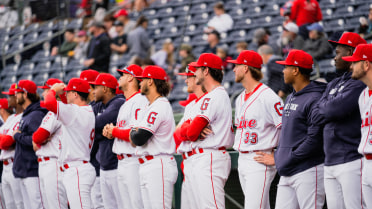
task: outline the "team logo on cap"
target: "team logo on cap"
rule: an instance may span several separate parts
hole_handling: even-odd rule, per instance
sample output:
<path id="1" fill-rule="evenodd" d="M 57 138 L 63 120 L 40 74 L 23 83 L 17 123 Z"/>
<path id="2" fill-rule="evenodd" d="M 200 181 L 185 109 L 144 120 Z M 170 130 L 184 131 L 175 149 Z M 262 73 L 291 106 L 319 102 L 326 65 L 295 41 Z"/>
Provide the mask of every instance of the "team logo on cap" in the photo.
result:
<path id="1" fill-rule="evenodd" d="M 352 41 L 348 40 L 348 43 L 351 44 L 352 44 Z"/>
<path id="2" fill-rule="evenodd" d="M 298 64 L 298 62 L 296 61 L 293 62 L 296 64 Z"/>
<path id="3" fill-rule="evenodd" d="M 85 77 L 82 79 L 87 80 L 87 78 Z"/>
<path id="4" fill-rule="evenodd" d="M 73 89 L 76 89 L 76 86 L 73 86 Z"/>
<path id="5" fill-rule="evenodd" d="M 365 59 L 369 58 L 367 56 L 363 54 L 363 58 Z"/>
<path id="6" fill-rule="evenodd" d="M 204 62 L 204 65 L 207 65 L 207 62 Z"/>
<path id="7" fill-rule="evenodd" d="M 102 83 L 102 84 L 106 84 L 103 80 Z"/>
<path id="8" fill-rule="evenodd" d="M 248 61 L 244 60 L 245 63 L 248 63 L 246 62 Z"/>
<path id="9" fill-rule="evenodd" d="M 152 75 L 148 73 L 148 76 L 150 76 Z"/>

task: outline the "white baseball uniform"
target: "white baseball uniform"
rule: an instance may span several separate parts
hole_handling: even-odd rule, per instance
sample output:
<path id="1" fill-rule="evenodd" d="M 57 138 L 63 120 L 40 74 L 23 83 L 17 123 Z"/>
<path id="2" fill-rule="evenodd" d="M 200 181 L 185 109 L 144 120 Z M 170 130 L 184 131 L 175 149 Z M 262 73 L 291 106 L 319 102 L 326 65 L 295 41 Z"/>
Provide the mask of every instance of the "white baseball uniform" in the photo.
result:
<path id="1" fill-rule="evenodd" d="M 66 193 L 62 182 L 63 176 L 63 172 L 59 169 L 60 165 L 58 163 L 59 149 L 60 141 L 62 134 L 61 122 L 57 120 L 56 115 L 50 111 L 43 119 L 40 127 L 48 131 L 51 136 L 51 140 L 41 146 L 39 150 L 36 151 L 36 155 L 38 156 L 39 166 L 39 172 L 40 188 L 42 195 L 44 203 L 45 208 L 61 209 L 63 208 L 67 209 L 68 206 Z"/>
<path id="2" fill-rule="evenodd" d="M 232 112 L 230 99 L 225 89 L 221 86 L 215 88 L 198 101 L 196 111 L 192 117 L 203 117 L 208 121 L 213 133 L 208 135 L 205 139 L 196 141 L 191 143 L 194 154 L 192 161 L 192 175 L 191 179 L 192 183 L 192 191 L 195 195 L 199 208 L 225 208 L 225 195 L 224 186 L 229 175 L 231 167 L 231 161 L 230 156 L 225 149 L 231 147 L 233 144 L 234 138 L 232 126 Z"/>
<path id="3" fill-rule="evenodd" d="M 361 141 L 357 151 L 365 156 L 364 163 L 362 171 L 362 194 L 367 208 L 372 208 L 372 198 L 371 200 L 372 192 L 372 180 L 371 176 L 369 176 L 372 172 L 372 128 L 371 130 L 372 124 L 372 98 L 370 95 L 370 91 L 367 87 L 361 94 L 358 101 L 362 121 L 361 128 Z"/>
<path id="4" fill-rule="evenodd" d="M 95 116 L 91 106 L 80 106 L 73 104 L 65 104 L 61 102 L 58 102 L 57 114 L 57 118 L 62 124 L 61 148 L 60 153 L 59 160 L 63 173 L 63 182 L 66 191 L 69 204 L 71 208 L 78 208 L 91 209 L 91 191 L 96 175 L 95 170 L 89 162 L 90 158 L 90 151 L 94 140 L 95 126 Z"/>
<path id="5" fill-rule="evenodd" d="M 14 153 L 14 148 L 7 150 L 2 150 L 0 156 L 0 160 L 3 161 L 3 166 L 2 181 L 1 185 L 4 192 L 2 196 L 4 200 L 6 208 L 10 208 L 23 209 L 24 207 L 23 202 L 20 185 L 20 179 L 14 177 L 12 170 L 13 161 Z M 5 123 L 1 126 L 0 130 L 0 134 L 12 136 L 14 130 L 18 130 L 19 123 L 22 117 L 22 113 L 20 114 L 14 114 L 10 115 Z"/>
<path id="6" fill-rule="evenodd" d="M 269 194 L 271 183 L 275 176 L 276 172 L 275 166 L 268 166 L 257 162 L 253 159 L 256 151 L 271 153 L 273 149 L 277 146 L 280 134 L 281 122 L 283 103 L 279 96 L 276 95 L 274 91 L 264 84 L 260 84 L 245 101 L 246 92 L 244 91 L 236 98 L 235 121 L 236 131 L 235 140 L 233 148 L 239 152 L 238 168 L 240 181 L 245 197 L 245 208 L 257 208 L 270 209 L 269 198 Z"/>
<path id="7" fill-rule="evenodd" d="M 119 188 L 121 200 L 123 204 L 123 208 L 128 209 L 139 209 L 143 208 L 143 203 L 141 195 L 140 181 L 139 174 L 139 165 L 138 156 L 135 155 L 135 148 L 130 144 L 132 143 L 116 138 L 115 139 L 113 147 L 113 152 L 117 154 L 119 159 L 117 172 L 117 181 Z M 148 99 L 138 92 L 126 99 L 126 101 L 121 107 L 118 114 L 117 123 L 117 127 L 120 129 L 128 129 L 132 128 L 138 119 L 140 114 L 148 103 Z"/>
<path id="8" fill-rule="evenodd" d="M 178 174 L 177 165 L 173 155 L 175 151 L 175 144 L 173 136 L 175 128 L 175 123 L 172 108 L 168 100 L 164 97 L 159 97 L 151 104 L 147 103 L 146 107 L 140 115 L 138 123 L 135 127 L 149 131 L 154 135 L 152 136 L 145 145 L 136 147 L 136 155 L 141 156 L 139 159 L 140 165 L 139 171 L 141 191 L 145 209 L 156 208 L 171 208 L 174 184 L 176 182 Z"/>

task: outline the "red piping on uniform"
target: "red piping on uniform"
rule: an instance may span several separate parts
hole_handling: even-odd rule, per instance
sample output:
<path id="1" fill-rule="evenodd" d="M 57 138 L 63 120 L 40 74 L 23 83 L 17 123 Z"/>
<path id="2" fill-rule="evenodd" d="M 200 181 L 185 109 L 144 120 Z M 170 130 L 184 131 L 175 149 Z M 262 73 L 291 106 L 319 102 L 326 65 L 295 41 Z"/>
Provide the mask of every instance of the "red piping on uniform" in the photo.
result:
<path id="1" fill-rule="evenodd" d="M 78 185 L 79 195 L 81 206 L 82 209 L 83 209 L 82 202 L 81 198 L 80 189 L 79 179 L 78 168 L 76 168 L 78 180 Z"/>
<path id="2" fill-rule="evenodd" d="M 3 206 L 3 202 L 0 196 L 0 201 L 2 209 L 6 208 Z"/>
<path id="3" fill-rule="evenodd" d="M 164 171 L 163 164 L 162 160 L 161 158 L 162 172 L 162 176 L 163 190 L 163 208 L 165 209 L 165 205 L 164 196 L 165 193 L 164 188 L 164 173 L 163 169 Z"/>
<path id="4" fill-rule="evenodd" d="M 57 168 L 59 168 L 56 160 L 56 168 L 57 182 L 57 192 L 58 198 L 59 208 L 61 209 L 60 197 L 58 183 L 58 173 L 59 169 Z"/>
<path id="5" fill-rule="evenodd" d="M 266 182 L 267 170 L 267 166 L 266 164 L 265 176 L 263 190 L 261 199 L 260 208 L 261 209 L 262 208 L 262 204 L 264 195 Z"/>
<path id="6" fill-rule="evenodd" d="M 218 206 L 217 206 L 215 194 L 213 182 L 212 167 L 212 159 L 213 161 L 212 152 L 211 154 L 211 162 L 210 166 L 211 180 L 212 187 L 214 200 L 216 207 L 218 209 Z"/>
<path id="7" fill-rule="evenodd" d="M 362 190 L 363 192 L 362 187 L 362 171 L 363 163 L 362 159 L 360 159 L 361 163 L 361 168 L 360 169 L 361 175 L 360 180 L 361 184 L 361 208 L 363 209 L 363 195 L 362 194 L 363 194 Z"/>
<path id="8" fill-rule="evenodd" d="M 43 201 L 41 192 L 40 183 L 39 177 L 36 179 L 38 179 L 39 187 L 39 191 L 41 202 L 43 209 L 44 209 Z"/>

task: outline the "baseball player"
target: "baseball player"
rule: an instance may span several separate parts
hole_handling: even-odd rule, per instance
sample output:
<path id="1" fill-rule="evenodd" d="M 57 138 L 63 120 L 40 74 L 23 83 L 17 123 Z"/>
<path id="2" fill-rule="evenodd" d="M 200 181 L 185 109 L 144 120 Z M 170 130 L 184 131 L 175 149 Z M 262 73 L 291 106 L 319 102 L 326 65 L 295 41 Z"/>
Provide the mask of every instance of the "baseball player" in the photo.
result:
<path id="1" fill-rule="evenodd" d="M 16 142 L 15 147 L 15 151 L 13 167 L 13 173 L 16 178 L 20 178 L 21 182 L 21 191 L 25 208 L 43 208 L 43 200 L 40 191 L 40 187 L 38 175 L 38 164 L 37 157 L 33 149 L 32 140 L 32 135 L 40 125 L 48 110 L 40 107 L 40 99 L 37 93 L 37 86 L 33 81 L 27 80 L 20 80 L 15 91 L 16 93 L 17 103 L 23 106 L 24 110 L 18 129 L 13 132 L 13 138 Z"/>
<path id="2" fill-rule="evenodd" d="M 364 208 L 372 208 L 372 202 L 371 198 L 372 192 L 372 178 L 369 176 L 372 171 L 372 141 L 371 137 L 372 113 L 372 50 L 372 44 L 359 44 L 356 48 L 352 56 L 346 56 L 341 58 L 348 62 L 352 62 L 351 66 L 353 71 L 351 77 L 359 80 L 366 84 L 367 86 L 361 93 L 358 101 L 361 119 L 361 140 L 357 151 L 365 157 L 362 173 L 362 193 L 365 204 L 366 207 L 361 207 Z"/>
<path id="3" fill-rule="evenodd" d="M 12 84 L 8 92 L 1 92 L 4 94 L 9 96 L 7 104 L 9 108 L 16 110 L 14 114 L 10 114 L 5 121 L 3 125 L 0 129 L 0 147 L 1 151 L 0 158 L 3 162 L 2 183 L 1 182 L 2 190 L 5 191 L 3 194 L 6 209 L 7 208 L 11 208 L 22 209 L 24 208 L 20 185 L 20 179 L 14 177 L 12 170 L 14 158 L 15 148 L 14 140 L 12 139 L 13 131 L 17 130 L 22 116 L 23 109 L 21 105 L 17 104 L 15 94 L 15 90 L 16 84 Z M 6 115 L 1 118 L 5 119 Z M 5 143 L 10 141 L 10 144 Z M 6 112 L 3 113 L 6 114 Z"/>
<path id="4" fill-rule="evenodd" d="M 59 155 L 60 170 L 64 172 L 63 177 L 63 184 L 66 191 L 69 204 L 72 209 L 78 208 L 91 209 L 91 191 L 95 178 L 95 174 L 94 167 L 89 163 L 90 153 L 94 138 L 95 130 L 95 117 L 91 106 L 87 104 L 87 100 L 90 89 L 88 82 L 78 78 L 72 78 L 66 87 L 63 83 L 57 83 L 52 86 L 50 91 L 45 95 L 45 107 L 50 111 L 57 115 L 57 120 L 62 123 L 62 134 L 60 142 L 60 157 Z M 68 105 L 57 101 L 55 96 L 63 94 L 66 91 Z"/>
<path id="5" fill-rule="evenodd" d="M 282 100 L 274 91 L 264 84 L 259 82 L 262 78 L 261 66 L 263 63 L 261 56 L 254 51 L 244 50 L 239 55 L 236 60 L 227 61 L 235 64 L 234 73 L 235 71 L 235 81 L 241 83 L 245 89 L 236 99 L 235 120 L 236 131 L 235 140 L 233 148 L 239 152 L 238 168 L 240 181 L 245 197 L 245 208 L 263 208 L 270 209 L 269 193 L 271 183 L 275 176 L 276 172 L 275 166 L 270 166 L 258 163 L 253 159 L 258 151 L 269 153 L 273 152 L 273 149 L 277 146 L 280 133 L 283 104 Z"/>
<path id="6" fill-rule="evenodd" d="M 287 98 L 284 107 L 282 118 L 282 127 L 278 146 L 275 152 L 275 162 L 278 173 L 281 177 L 278 186 L 276 205 L 276 209 L 301 208 L 322 208 L 324 203 L 325 197 L 323 175 L 323 170 L 324 154 L 322 144 L 322 126 L 318 125 L 318 118 L 316 110 L 316 103 L 321 96 L 327 84 L 314 81 L 310 81 L 310 75 L 312 71 L 313 59 L 309 54 L 301 50 L 291 50 L 285 61 L 276 61 L 278 64 L 285 65 L 283 72 L 284 76 L 284 83 L 293 85 L 294 91 Z"/>
<path id="7" fill-rule="evenodd" d="M 173 137 L 173 133 L 175 129 L 175 124 L 172 109 L 170 104 L 166 97 L 170 90 L 169 86 L 167 82 L 168 77 L 165 71 L 159 67 L 150 65 L 145 68 L 141 76 L 137 77 L 142 79 L 141 86 L 141 94 L 145 95 L 148 100 L 147 104 L 140 115 L 138 122 L 130 132 L 130 140 L 136 147 L 136 155 L 142 156 L 138 158 L 140 165 L 139 172 L 141 192 L 144 206 L 145 209 L 152 208 L 171 208 L 173 190 L 173 186 L 177 179 L 178 174 L 176 162 L 172 154 L 175 152 L 175 143 Z"/>
<path id="8" fill-rule="evenodd" d="M 198 101 L 196 111 L 190 115 L 191 120 L 185 121 L 181 127 L 181 136 L 186 140 L 191 142 L 192 152 L 187 153 L 188 157 L 194 154 L 192 161 L 192 178 L 191 176 L 192 191 L 195 195 L 198 208 L 225 208 L 224 186 L 230 172 L 231 164 L 230 155 L 226 152 L 226 148 L 231 147 L 233 143 L 232 118 L 232 111 L 229 97 L 226 91 L 221 85 L 223 76 L 222 69 L 222 60 L 216 55 L 209 53 L 203 53 L 199 58 L 197 62 L 189 65 L 196 68 L 196 84 L 201 85 L 209 92 Z"/>
<path id="9" fill-rule="evenodd" d="M 96 116 L 95 131 L 95 143 L 98 143 L 97 159 L 100 165 L 100 183 L 103 202 L 106 209 L 116 209 L 122 206 L 117 180 L 117 170 L 118 160 L 116 156 L 112 151 L 113 141 L 103 136 L 102 133 L 104 126 L 109 123 L 116 123 L 118 112 L 125 100 L 119 96 L 116 95 L 117 79 L 109 73 L 102 73 L 97 76 L 96 81 L 91 84 L 95 86 L 94 92 L 96 105 L 95 103 L 93 109 Z"/>
<path id="10" fill-rule="evenodd" d="M 104 208 L 102 196 L 100 186 L 100 166 L 96 158 L 96 156 L 98 149 L 98 143 L 93 143 L 92 150 L 91 148 L 90 162 L 94 167 L 96 171 L 96 177 L 92 190 L 91 196 L 92 201 L 93 209 L 102 209 Z M 99 74 L 99 72 L 95 70 L 89 69 L 81 72 L 80 77 L 81 79 L 85 80 L 89 83 L 90 83 L 94 82 Z M 91 89 L 88 96 L 88 102 L 92 107 L 95 105 L 94 90 L 94 86 L 90 84 L 90 89 Z"/>
<path id="11" fill-rule="evenodd" d="M 141 76 L 143 71 L 141 67 L 135 64 L 117 70 L 121 75 L 119 82 L 119 87 L 123 90 L 126 101 L 121 107 L 117 119 L 116 126 L 109 124 L 105 126 L 104 133 L 105 136 L 111 138 L 115 138 L 113 148 L 113 152 L 116 153 L 119 161 L 118 165 L 117 182 L 119 188 L 121 200 L 125 209 L 140 209 L 144 208 L 141 193 L 139 173 L 139 165 L 138 156 L 135 152 L 135 147 L 132 146 L 129 139 L 129 133 L 132 128 L 140 117 L 139 116 L 148 103 L 148 99 L 139 92 L 139 87 L 140 79 L 134 77 L 137 76 Z"/>
<path id="12" fill-rule="evenodd" d="M 191 154 L 192 152 L 191 141 L 182 141 L 181 131 L 181 127 L 184 122 L 190 119 L 189 114 L 198 110 L 199 106 L 196 105 L 205 94 L 206 90 L 199 84 L 198 86 L 196 83 L 196 79 L 195 74 L 196 68 L 189 65 L 194 63 L 190 63 L 186 69 L 186 73 L 179 73 L 179 75 L 187 76 L 185 82 L 187 85 L 187 92 L 190 93 L 189 98 L 187 101 L 188 103 L 185 108 L 184 114 L 176 128 L 174 136 L 177 144 L 179 145 L 176 152 L 182 154 L 183 158 L 183 169 L 184 179 L 182 184 L 181 199 L 181 208 L 197 208 L 197 203 L 191 188 L 192 186 L 192 179 L 191 181 L 192 173 L 192 160 L 193 158 Z M 190 99 L 191 95 L 195 95 L 194 99 Z M 181 106 L 183 104 L 180 102 Z"/>
<path id="13" fill-rule="evenodd" d="M 33 146 L 38 158 L 39 166 L 39 171 L 40 189 L 42 194 L 44 206 L 46 208 L 67 209 L 67 198 L 64 186 L 63 187 L 62 176 L 64 174 L 60 171 L 58 162 L 60 138 L 62 134 L 61 122 L 57 120 L 56 116 L 53 112 L 49 111 L 45 117 L 44 117 L 40 126 L 33 135 Z M 44 98 L 51 88 L 55 83 L 64 83 L 58 79 L 50 78 L 45 82 L 44 86 L 40 86 L 38 87 L 44 90 L 42 94 Z"/>
<path id="14" fill-rule="evenodd" d="M 327 206 L 329 209 L 352 208 L 363 208 L 361 187 L 362 157 L 357 150 L 360 143 L 361 134 L 359 130 L 361 122 L 358 104 L 358 97 L 365 87 L 362 82 L 351 78 L 352 73 L 350 67 L 351 63 L 342 60 L 343 56 L 351 56 L 356 46 L 367 42 L 356 33 L 345 32 L 337 42 L 329 41 L 336 45 L 336 53 L 335 62 L 336 70 L 340 76 L 329 83 L 319 102 L 319 114 L 325 119 L 324 132 L 323 130 L 325 159 L 324 164 L 324 183 L 327 200 Z"/>

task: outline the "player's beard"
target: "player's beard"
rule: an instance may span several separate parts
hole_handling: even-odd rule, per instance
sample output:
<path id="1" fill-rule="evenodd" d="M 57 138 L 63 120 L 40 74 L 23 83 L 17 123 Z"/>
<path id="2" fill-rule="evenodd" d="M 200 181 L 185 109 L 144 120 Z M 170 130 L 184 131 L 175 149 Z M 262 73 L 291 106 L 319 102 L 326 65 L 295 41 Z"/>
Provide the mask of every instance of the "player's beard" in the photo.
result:
<path id="1" fill-rule="evenodd" d="M 363 68 L 363 66 L 362 66 L 358 69 L 354 69 L 352 73 L 351 78 L 355 80 L 359 80 L 360 79 L 366 75 L 366 73 Z"/>
<path id="2" fill-rule="evenodd" d="M 22 105 L 26 102 L 25 101 L 23 97 L 17 97 L 17 104 Z"/>
<path id="3" fill-rule="evenodd" d="M 197 76 L 196 80 L 197 79 L 196 81 L 196 85 L 202 85 L 204 81 L 204 77 L 198 78 Z"/>
<path id="4" fill-rule="evenodd" d="M 236 75 L 235 80 L 235 82 L 240 83 L 243 79 L 245 77 L 238 75 Z"/>
<path id="5" fill-rule="evenodd" d="M 147 84 L 142 84 L 141 87 L 141 94 L 143 95 L 147 95 L 149 91 Z"/>

